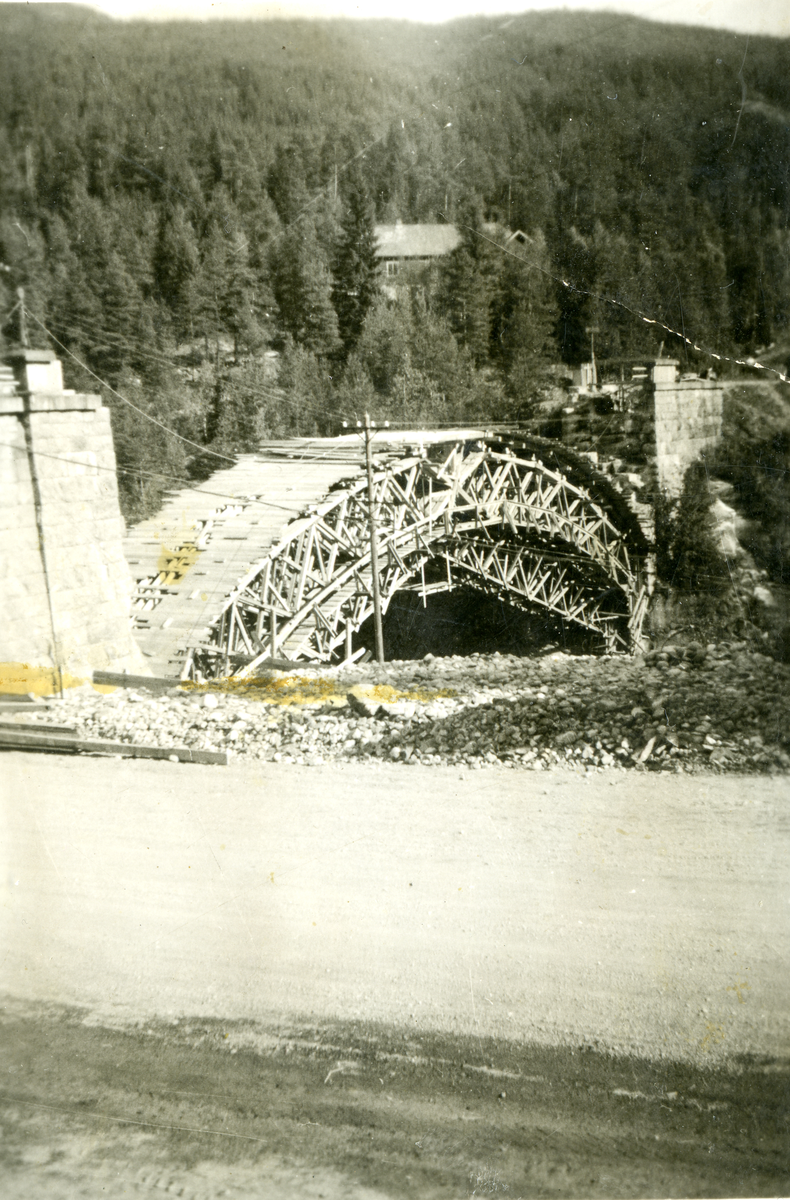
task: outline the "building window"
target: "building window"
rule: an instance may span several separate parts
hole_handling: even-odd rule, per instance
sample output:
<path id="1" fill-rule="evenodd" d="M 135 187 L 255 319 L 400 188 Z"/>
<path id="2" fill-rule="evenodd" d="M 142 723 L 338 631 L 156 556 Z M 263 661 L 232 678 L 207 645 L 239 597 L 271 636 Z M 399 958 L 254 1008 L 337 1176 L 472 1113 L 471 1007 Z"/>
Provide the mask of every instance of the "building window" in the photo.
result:
<path id="1" fill-rule="evenodd" d="M 394 276 L 399 273 L 400 263 L 396 260 L 386 260 L 386 276 Z"/>

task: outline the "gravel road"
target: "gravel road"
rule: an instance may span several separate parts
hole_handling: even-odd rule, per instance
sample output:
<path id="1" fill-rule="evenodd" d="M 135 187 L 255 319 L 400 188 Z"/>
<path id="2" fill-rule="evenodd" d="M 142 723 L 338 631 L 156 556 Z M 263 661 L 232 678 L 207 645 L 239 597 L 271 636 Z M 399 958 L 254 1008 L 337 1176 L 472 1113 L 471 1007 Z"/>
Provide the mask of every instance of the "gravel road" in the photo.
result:
<path id="1" fill-rule="evenodd" d="M 790 1046 L 786 991 L 788 936 L 788 779 L 754 778 L 463 770 L 375 763 L 314 769 L 279 764 L 221 767 L 9 754 L 4 761 L 6 896 L 3 913 L 4 987 L 17 996 L 82 1003 L 121 1017 L 199 1015 L 232 1018 L 364 1017 L 428 1029 L 501 1036 L 553 1045 L 587 1043 L 648 1055 L 711 1061 L 739 1053 L 786 1054 Z"/>
<path id="2" fill-rule="evenodd" d="M 546 769 L 542 772 L 395 764 L 378 760 L 313 767 L 260 762 L 220 767 L 7 753 L 2 760 L 3 879 L 0 1074 L 0 1179 L 8 1200 L 143 1197 L 169 1192 L 191 1200 L 385 1199 L 453 1200 L 473 1196 L 725 1196 L 786 1194 L 790 1181 L 786 1134 L 790 1031 L 786 1000 L 790 828 L 787 778 Z"/>

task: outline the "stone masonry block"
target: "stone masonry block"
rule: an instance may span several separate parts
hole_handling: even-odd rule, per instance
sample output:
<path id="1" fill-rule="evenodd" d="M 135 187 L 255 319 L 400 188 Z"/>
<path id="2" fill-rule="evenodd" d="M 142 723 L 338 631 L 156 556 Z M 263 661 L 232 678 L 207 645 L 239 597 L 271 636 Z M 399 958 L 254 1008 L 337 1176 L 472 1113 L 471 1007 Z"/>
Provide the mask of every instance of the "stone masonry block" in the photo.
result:
<path id="1" fill-rule="evenodd" d="M 31 496 L 29 505 L 23 506 L 16 505 L 0 510 L 0 539 L 3 544 L 13 545 L 18 535 L 28 530 L 36 530 L 35 514 Z"/>
<path id="2" fill-rule="evenodd" d="M 0 487 L 14 489 L 24 486 L 30 487 L 30 479 L 27 458 L 23 452 L 13 458 L 4 460 L 0 466 Z"/>
<path id="3" fill-rule="evenodd" d="M 131 636 L 129 618 L 130 577 L 120 546 L 124 528 L 119 509 L 110 413 L 97 396 L 49 392 L 45 395 L 33 393 L 29 418 L 36 470 L 40 482 L 43 507 L 44 544 L 59 635 L 77 659 L 96 657 L 104 667 L 109 666 L 107 645 L 123 664 L 139 661 L 140 656 Z M 38 657 L 49 649 L 48 607 L 21 411 L 0 416 L 0 497 L 0 595 L 4 620 L 0 624 L 0 659 L 19 662 Z"/>

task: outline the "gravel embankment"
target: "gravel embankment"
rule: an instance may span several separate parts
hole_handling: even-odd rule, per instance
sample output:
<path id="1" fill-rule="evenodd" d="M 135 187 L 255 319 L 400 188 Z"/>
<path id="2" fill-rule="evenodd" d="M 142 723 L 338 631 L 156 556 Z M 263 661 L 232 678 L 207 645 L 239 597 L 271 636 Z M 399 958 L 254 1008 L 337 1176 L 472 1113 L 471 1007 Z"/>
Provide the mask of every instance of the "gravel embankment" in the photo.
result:
<path id="1" fill-rule="evenodd" d="M 572 657 L 560 653 L 533 660 L 501 655 L 458 657 L 319 670 L 302 669 L 290 676 L 276 671 L 258 680 L 220 683 L 193 690 L 175 689 L 162 697 L 122 689 L 105 696 L 86 688 L 67 696 L 59 713 L 88 737 L 135 743 L 231 751 L 239 757 L 320 765 L 325 762 L 383 759 L 400 763 L 459 764 L 477 768 L 498 764 L 540 770 L 562 761 L 587 769 L 709 770 L 761 772 L 790 769 L 790 668 L 736 643 L 663 650 L 636 657 Z"/>

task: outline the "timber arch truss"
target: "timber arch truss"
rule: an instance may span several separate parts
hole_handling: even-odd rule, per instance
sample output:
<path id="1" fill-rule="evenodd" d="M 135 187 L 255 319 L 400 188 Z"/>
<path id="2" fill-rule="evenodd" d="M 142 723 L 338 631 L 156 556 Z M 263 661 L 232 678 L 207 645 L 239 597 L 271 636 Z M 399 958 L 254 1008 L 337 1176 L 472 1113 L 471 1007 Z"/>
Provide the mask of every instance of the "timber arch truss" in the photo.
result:
<path id="1" fill-rule="evenodd" d="M 638 649 L 649 596 L 643 567 L 648 544 L 623 499 L 588 464 L 545 462 L 547 446 L 509 445 L 496 440 L 443 442 L 375 468 L 373 479 L 373 510 L 376 522 L 381 595 L 384 612 L 394 594 L 405 587 L 430 593 L 469 583 L 521 607 L 546 609 L 599 635 L 610 649 Z M 362 474 L 329 493 L 325 499 L 285 527 L 283 538 L 240 579 L 211 624 L 210 636 L 189 648 L 181 677 L 250 676 L 270 658 L 327 662 L 352 657 L 352 637 L 373 610 L 369 508 L 366 478 Z"/>

